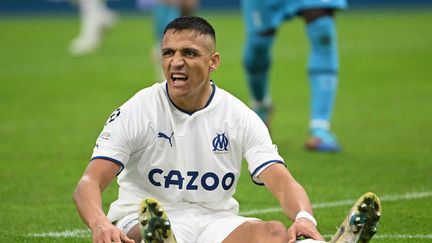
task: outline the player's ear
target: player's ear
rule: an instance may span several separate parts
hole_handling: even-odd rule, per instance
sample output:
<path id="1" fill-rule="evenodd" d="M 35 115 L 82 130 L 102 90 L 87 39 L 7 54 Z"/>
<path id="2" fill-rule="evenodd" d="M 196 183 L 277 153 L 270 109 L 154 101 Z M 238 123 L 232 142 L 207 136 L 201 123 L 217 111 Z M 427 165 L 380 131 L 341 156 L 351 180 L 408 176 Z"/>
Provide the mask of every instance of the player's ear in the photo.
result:
<path id="1" fill-rule="evenodd" d="M 220 54 L 217 52 L 216 52 L 212 54 L 210 61 L 210 71 L 212 72 L 214 71 L 219 67 L 220 63 Z"/>

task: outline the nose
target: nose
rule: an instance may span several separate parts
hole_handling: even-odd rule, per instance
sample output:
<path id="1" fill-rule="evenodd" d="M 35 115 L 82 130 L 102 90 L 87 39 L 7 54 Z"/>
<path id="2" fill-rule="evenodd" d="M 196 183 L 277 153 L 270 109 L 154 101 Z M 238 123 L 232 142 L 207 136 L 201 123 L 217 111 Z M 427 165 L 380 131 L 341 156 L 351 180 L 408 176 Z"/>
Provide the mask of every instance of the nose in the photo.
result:
<path id="1" fill-rule="evenodd" d="M 173 56 L 171 62 L 171 66 L 174 67 L 180 67 L 184 65 L 184 61 L 183 57 L 180 52 L 176 52 Z"/>

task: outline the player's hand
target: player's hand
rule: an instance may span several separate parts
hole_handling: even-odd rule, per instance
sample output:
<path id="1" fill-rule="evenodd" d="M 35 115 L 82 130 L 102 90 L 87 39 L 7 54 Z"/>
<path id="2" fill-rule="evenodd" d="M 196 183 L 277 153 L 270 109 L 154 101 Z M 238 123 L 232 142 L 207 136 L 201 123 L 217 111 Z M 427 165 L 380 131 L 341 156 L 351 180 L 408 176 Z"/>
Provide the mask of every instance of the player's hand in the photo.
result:
<path id="1" fill-rule="evenodd" d="M 324 239 L 318 231 L 315 225 L 309 220 L 305 218 L 299 218 L 289 227 L 288 232 L 289 243 L 295 243 L 298 238 L 302 236 L 306 238 L 311 238 L 315 240 L 319 240 L 324 241 Z"/>
<path id="2" fill-rule="evenodd" d="M 102 222 L 92 228 L 93 236 L 93 242 L 96 243 L 128 243 L 135 243 L 135 241 L 129 238 L 118 228 L 109 222 Z"/>

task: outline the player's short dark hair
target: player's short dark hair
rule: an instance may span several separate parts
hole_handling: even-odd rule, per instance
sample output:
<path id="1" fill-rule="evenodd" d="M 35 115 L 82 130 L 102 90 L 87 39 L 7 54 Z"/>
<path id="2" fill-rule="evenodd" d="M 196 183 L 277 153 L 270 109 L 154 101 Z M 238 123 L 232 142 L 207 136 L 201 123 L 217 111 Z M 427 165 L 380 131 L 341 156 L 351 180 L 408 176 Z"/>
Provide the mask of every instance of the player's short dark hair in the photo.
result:
<path id="1" fill-rule="evenodd" d="M 203 18 L 196 16 L 182 16 L 184 17 L 179 17 L 173 20 L 166 26 L 164 30 L 164 35 L 168 30 L 172 29 L 176 31 L 187 30 L 192 30 L 205 35 L 209 35 L 213 38 L 214 42 L 216 42 L 215 31 L 213 27 Z"/>

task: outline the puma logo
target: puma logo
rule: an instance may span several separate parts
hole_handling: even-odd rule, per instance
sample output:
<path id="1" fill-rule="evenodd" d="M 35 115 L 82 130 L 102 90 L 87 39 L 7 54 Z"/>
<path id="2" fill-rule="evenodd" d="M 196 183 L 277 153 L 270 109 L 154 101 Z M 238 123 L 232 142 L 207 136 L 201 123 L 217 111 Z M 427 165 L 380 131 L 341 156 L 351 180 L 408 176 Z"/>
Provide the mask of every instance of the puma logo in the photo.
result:
<path id="1" fill-rule="evenodd" d="M 171 147 L 173 146 L 172 144 L 172 140 L 171 140 L 174 134 L 174 132 L 172 132 L 171 136 L 169 136 L 161 132 L 158 133 L 158 138 L 162 138 L 167 139 Z"/>

